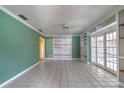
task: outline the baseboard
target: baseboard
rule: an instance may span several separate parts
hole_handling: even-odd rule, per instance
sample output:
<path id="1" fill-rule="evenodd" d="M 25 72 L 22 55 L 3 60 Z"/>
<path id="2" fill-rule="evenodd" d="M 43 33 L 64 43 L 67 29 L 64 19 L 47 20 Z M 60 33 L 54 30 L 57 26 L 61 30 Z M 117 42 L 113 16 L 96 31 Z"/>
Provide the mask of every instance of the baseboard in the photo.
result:
<path id="1" fill-rule="evenodd" d="M 45 58 L 45 60 L 73 60 L 71 59 L 64 59 L 52 58 Z"/>
<path id="2" fill-rule="evenodd" d="M 67 59 L 63 59 L 51 58 L 45 58 L 45 60 L 81 60 L 81 58 L 75 58 Z"/>
<path id="3" fill-rule="evenodd" d="M 80 60 L 81 62 L 81 58 L 72 58 L 72 60 Z"/>
<path id="4" fill-rule="evenodd" d="M 25 73 L 33 68 L 39 64 L 41 63 L 39 62 L 36 63 L 25 70 L 16 75 L 8 80 L 1 84 L 0 83 L 0 88 L 4 87 L 6 85 L 12 81 L 13 80 L 17 78 Z"/>
<path id="5" fill-rule="evenodd" d="M 46 58 L 43 60 L 55 60 L 55 58 Z"/>

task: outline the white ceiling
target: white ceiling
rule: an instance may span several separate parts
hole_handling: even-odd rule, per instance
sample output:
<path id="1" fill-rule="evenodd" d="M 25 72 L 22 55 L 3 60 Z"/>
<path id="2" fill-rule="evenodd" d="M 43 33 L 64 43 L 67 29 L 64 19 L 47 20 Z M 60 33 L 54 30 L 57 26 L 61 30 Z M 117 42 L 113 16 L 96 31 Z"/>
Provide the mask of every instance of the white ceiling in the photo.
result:
<path id="1" fill-rule="evenodd" d="M 65 35 L 74 34 L 78 34 L 82 32 L 87 30 L 88 29 L 94 24 L 104 17 L 109 13 L 113 11 L 115 9 L 119 7 L 120 6 L 106 5 L 7 5 L 3 6 L 5 7 L 15 14 L 17 15 L 21 14 L 28 18 L 30 20 L 26 21 L 28 23 L 37 29 L 42 29 L 45 36 L 46 35 L 60 35 L 67 34 Z M 62 29 L 63 25 L 63 24 L 67 24 L 70 27 L 68 31 L 65 31 Z"/>

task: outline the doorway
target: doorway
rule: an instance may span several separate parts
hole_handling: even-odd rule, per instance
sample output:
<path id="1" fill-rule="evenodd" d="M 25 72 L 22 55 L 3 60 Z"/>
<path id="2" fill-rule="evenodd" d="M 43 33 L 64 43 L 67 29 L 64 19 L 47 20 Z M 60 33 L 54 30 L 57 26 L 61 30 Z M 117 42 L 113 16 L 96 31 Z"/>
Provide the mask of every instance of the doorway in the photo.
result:
<path id="1" fill-rule="evenodd" d="M 40 62 L 41 64 L 44 60 L 45 50 L 44 52 L 45 48 L 44 50 L 45 46 L 44 38 L 40 37 Z"/>

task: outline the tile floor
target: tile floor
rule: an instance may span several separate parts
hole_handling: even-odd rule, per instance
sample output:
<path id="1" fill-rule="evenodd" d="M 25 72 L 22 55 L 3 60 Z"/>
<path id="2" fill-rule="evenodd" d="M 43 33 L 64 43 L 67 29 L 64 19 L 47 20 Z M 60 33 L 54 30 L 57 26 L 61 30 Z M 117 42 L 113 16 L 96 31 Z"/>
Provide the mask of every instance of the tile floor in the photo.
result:
<path id="1" fill-rule="evenodd" d="M 117 78 L 111 74 L 98 67 L 91 64 L 87 64 L 79 61 L 55 61 L 51 62 L 46 62 L 42 64 L 38 65 L 26 73 L 24 74 L 20 77 L 15 80 L 14 80 L 5 86 L 3 87 L 6 88 L 109 88 L 107 87 L 112 88 L 124 87 L 124 86 L 122 83 L 118 82 Z"/>

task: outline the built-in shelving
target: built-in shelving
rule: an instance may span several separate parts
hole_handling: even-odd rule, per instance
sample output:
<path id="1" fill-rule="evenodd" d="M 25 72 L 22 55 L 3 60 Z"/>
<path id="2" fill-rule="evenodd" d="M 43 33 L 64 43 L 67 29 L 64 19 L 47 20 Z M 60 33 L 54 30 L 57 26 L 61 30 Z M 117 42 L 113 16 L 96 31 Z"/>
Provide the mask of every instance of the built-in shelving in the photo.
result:
<path id="1" fill-rule="evenodd" d="M 72 48 L 72 44 L 71 40 L 72 42 L 71 37 L 67 36 L 66 37 L 64 36 L 62 37 L 54 37 L 54 41 L 53 54 L 55 59 L 61 59 L 62 60 L 67 59 L 67 60 L 72 58 L 72 50 L 71 52 Z"/>

